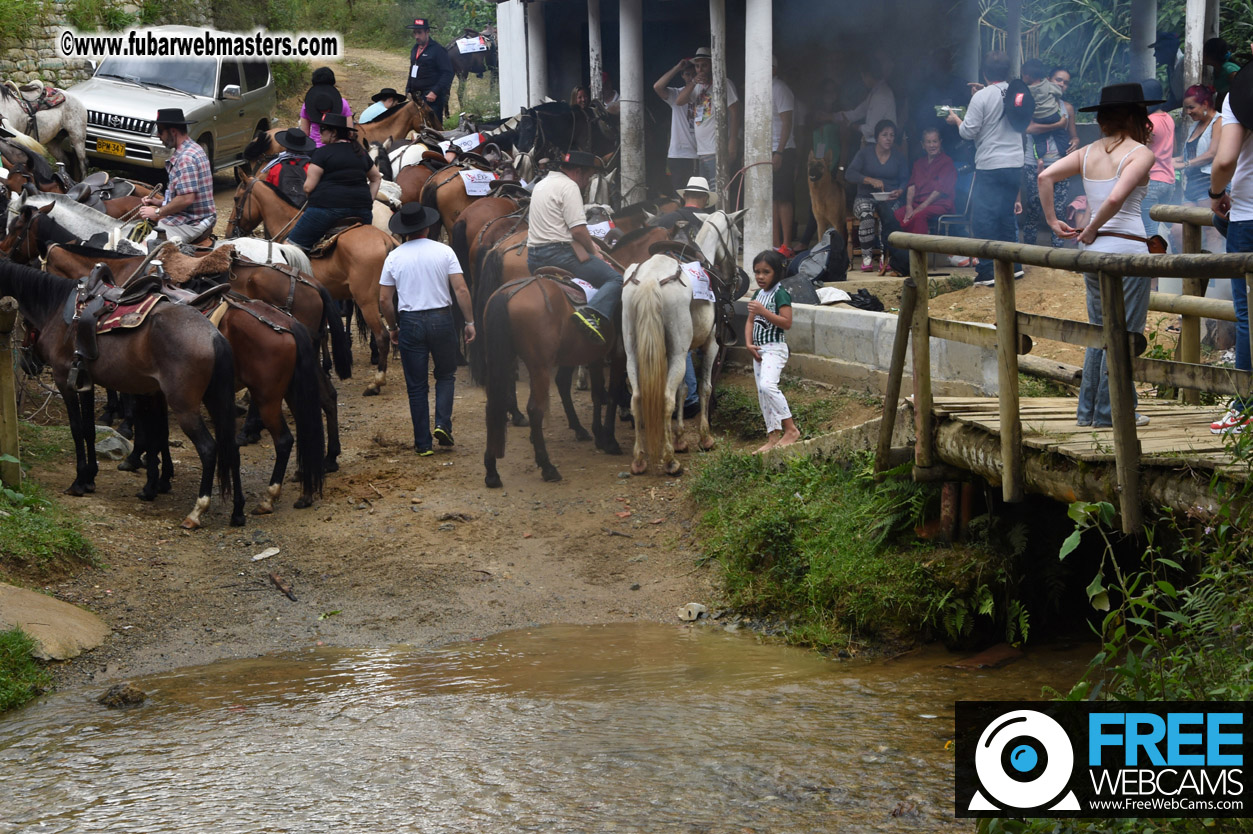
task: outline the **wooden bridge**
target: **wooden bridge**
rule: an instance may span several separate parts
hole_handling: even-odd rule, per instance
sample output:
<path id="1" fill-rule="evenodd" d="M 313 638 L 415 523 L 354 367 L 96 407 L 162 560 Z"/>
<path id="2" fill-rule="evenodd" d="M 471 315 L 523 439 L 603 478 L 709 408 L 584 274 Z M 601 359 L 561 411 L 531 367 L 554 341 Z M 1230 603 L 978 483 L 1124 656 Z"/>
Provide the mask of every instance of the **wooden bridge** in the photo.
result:
<path id="1" fill-rule="evenodd" d="M 1027 490 L 1062 500 L 1110 500 L 1119 507 L 1123 532 L 1137 532 L 1142 525 L 1144 503 L 1200 516 L 1213 515 L 1220 499 L 1209 490 L 1214 472 L 1238 479 L 1248 475 L 1232 466 L 1227 437 L 1210 434 L 1209 424 L 1223 408 L 1197 406 L 1200 391 L 1230 397 L 1253 393 L 1253 373 L 1199 364 L 1200 317 L 1235 320 L 1232 303 L 1202 298 L 1209 277 L 1245 280 L 1253 290 L 1253 254 L 1199 254 L 1201 227 L 1212 223 L 1207 209 L 1160 205 L 1152 210 L 1153 219 L 1184 224 L 1184 255 L 1119 255 L 961 238 L 894 233 L 889 242 L 910 251 L 911 274 L 905 283 L 897 327 L 876 460 L 880 473 L 901 457 L 913 457 L 915 480 L 956 480 L 974 473 L 1001 487 L 1005 502 L 1020 502 Z M 1106 350 L 1113 427 L 1100 429 L 1075 425 L 1075 401 L 1063 398 L 1019 399 L 1018 357 L 1031 351 L 1033 337 Z M 994 260 L 996 327 L 933 318 L 928 315 L 928 252 Z M 1016 309 L 1013 263 L 1097 274 L 1103 311 L 1103 325 L 1052 318 Z M 934 398 L 931 393 L 930 340 L 933 336 L 983 346 L 998 351 L 998 398 Z M 1143 334 L 1127 334 L 1121 277 L 1184 277 L 1183 295 L 1152 293 L 1149 309 L 1182 314 L 1183 323 L 1176 361 L 1138 358 L 1146 346 Z M 913 449 L 890 448 L 908 348 L 913 343 L 913 409 L 917 439 Z M 1179 389 L 1182 402 L 1149 398 L 1136 405 L 1132 380 Z M 1136 428 L 1136 410 L 1150 418 L 1149 426 Z"/>

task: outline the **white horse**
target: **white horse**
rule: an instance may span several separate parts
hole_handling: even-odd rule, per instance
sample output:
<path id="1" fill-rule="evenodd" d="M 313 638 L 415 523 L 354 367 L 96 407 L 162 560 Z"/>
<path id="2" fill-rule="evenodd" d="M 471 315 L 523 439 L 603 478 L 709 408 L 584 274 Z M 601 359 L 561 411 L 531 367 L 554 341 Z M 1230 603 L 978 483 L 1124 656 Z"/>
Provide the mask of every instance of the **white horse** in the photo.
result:
<path id="1" fill-rule="evenodd" d="M 701 348 L 703 357 L 699 377 L 700 418 L 699 423 L 700 447 L 708 451 L 714 445 L 707 418 L 712 376 L 718 350 L 714 303 L 694 298 L 692 284 L 674 255 L 658 254 L 627 271 L 622 300 L 622 323 L 628 375 L 632 391 L 632 411 L 636 424 L 634 455 L 630 470 L 637 475 L 646 471 L 650 453 L 668 475 L 680 474 L 682 467 L 674 456 L 675 450 L 684 451 L 682 408 L 678 410 L 677 426 L 672 432 L 669 416 L 674 410 L 685 375 L 687 352 Z M 703 224 L 695 242 L 707 262 L 730 276 L 735 274 L 735 261 L 739 248 L 739 234 L 735 225 L 744 211 L 729 214 L 719 211 L 701 217 Z"/>
<path id="2" fill-rule="evenodd" d="M 77 171 L 71 172 L 79 179 L 86 175 L 87 165 L 85 150 L 85 141 L 87 121 L 87 112 L 83 103 L 72 94 L 61 90 L 65 95 L 65 102 L 58 107 L 37 112 L 35 119 L 36 129 L 34 139 L 46 146 L 59 161 L 68 162 L 60 146 L 59 136 L 64 132 L 72 146 L 78 167 Z M 12 128 L 27 133 L 28 116 L 22 104 L 17 99 L 15 93 L 5 85 L 0 85 L 0 117 L 6 120 Z"/>

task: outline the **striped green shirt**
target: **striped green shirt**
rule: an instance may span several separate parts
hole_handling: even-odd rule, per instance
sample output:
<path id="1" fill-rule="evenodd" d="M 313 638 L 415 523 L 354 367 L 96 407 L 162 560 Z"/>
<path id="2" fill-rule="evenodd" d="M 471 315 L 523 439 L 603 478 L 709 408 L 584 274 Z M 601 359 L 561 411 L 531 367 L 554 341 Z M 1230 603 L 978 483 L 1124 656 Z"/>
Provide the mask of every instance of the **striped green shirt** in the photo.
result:
<path id="1" fill-rule="evenodd" d="M 780 283 L 768 290 L 756 290 L 751 299 L 759 302 L 771 313 L 778 314 L 781 307 L 792 306 L 792 300 L 787 290 Z M 754 321 L 753 328 L 753 344 L 760 345 L 771 343 L 786 343 L 786 335 L 783 329 L 766 321 L 763 317 L 757 316 Z"/>

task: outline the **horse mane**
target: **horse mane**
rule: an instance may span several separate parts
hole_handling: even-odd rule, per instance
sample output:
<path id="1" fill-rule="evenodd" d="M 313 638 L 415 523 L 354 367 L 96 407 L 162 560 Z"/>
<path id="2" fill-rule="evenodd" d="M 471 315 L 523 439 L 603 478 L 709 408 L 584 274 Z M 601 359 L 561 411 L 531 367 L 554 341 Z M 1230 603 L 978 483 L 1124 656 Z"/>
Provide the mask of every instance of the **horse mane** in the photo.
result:
<path id="1" fill-rule="evenodd" d="M 243 158 L 249 162 L 256 162 L 268 154 L 271 142 L 271 138 L 268 131 L 262 130 L 258 130 L 255 134 L 253 139 L 248 143 L 243 152 Z"/>
<path id="2" fill-rule="evenodd" d="M 626 245 L 628 245 L 654 232 L 656 227 L 644 226 L 633 230 L 623 235 L 614 245 L 610 252 L 614 251 Z"/>
<path id="3" fill-rule="evenodd" d="M 64 250 L 72 254 L 103 260 L 127 259 L 137 257 L 132 254 L 94 247 L 78 243 L 60 243 L 56 241 L 50 241 L 58 244 Z"/>
<path id="4" fill-rule="evenodd" d="M 20 155 L 28 165 L 38 185 L 49 184 L 55 181 L 55 174 L 50 164 L 40 155 L 18 144 L 0 138 L 0 148 L 15 156 Z"/>
<path id="5" fill-rule="evenodd" d="M 13 295 L 25 309 L 33 325 L 42 326 L 54 315 L 59 313 L 69 295 L 77 287 L 74 282 L 31 267 L 20 265 L 6 259 L 0 259 L 0 294 Z"/>

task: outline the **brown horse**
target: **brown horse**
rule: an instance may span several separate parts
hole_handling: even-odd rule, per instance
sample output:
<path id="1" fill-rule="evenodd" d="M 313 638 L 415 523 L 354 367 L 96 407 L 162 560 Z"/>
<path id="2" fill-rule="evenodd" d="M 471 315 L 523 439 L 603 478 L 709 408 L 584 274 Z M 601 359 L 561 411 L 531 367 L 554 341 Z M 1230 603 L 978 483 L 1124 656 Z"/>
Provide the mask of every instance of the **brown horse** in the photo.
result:
<path id="1" fill-rule="evenodd" d="M 431 231 L 430 237 L 437 238 L 441 229 L 448 229 L 449 233 L 462 212 L 466 210 L 473 202 L 483 198 L 467 195 L 465 183 L 460 175 L 466 168 L 459 165 L 451 165 L 432 174 L 427 180 L 422 188 L 421 199 L 422 204 L 438 211 L 442 222 Z"/>
<path id="2" fill-rule="evenodd" d="M 356 127 L 360 135 L 367 145 L 373 142 L 381 143 L 390 138 L 394 141 L 404 140 L 412 132 L 420 133 L 425 126 L 437 131 L 443 130 L 443 125 L 426 101 L 418 105 L 411 98 L 402 106 L 398 106 L 367 123 L 356 123 Z"/>
<path id="3" fill-rule="evenodd" d="M 311 259 L 314 277 L 336 299 L 353 299 L 379 345 L 390 344 L 385 334 L 379 304 L 379 279 L 386 256 L 397 244 L 392 236 L 372 226 L 362 225 L 353 228 L 341 235 L 333 252 L 328 256 Z M 267 235 L 271 237 L 290 226 L 298 211 L 268 186 L 241 172 L 241 181 L 236 193 L 227 233 L 232 237 L 249 234 L 259 225 L 263 225 Z M 381 350 L 375 376 L 364 391 L 364 395 L 377 395 L 385 383 L 389 351 Z"/>
<path id="4" fill-rule="evenodd" d="M 234 443 L 234 364 L 231 349 L 225 338 L 203 315 L 183 305 L 159 303 L 139 326 L 102 335 L 98 340 L 99 357 L 89 363 L 94 382 L 137 397 L 138 419 L 148 428 L 144 436 L 152 440 L 167 432 L 166 407 L 170 408 L 200 457 L 202 472 L 195 505 L 181 524 L 185 530 L 201 527 L 201 515 L 209 505 L 216 466 L 222 498 L 234 495 L 231 525 L 244 525 L 244 498 L 240 482 L 238 450 Z M 75 284 L 56 276 L 12 263 L 0 262 L 0 295 L 15 296 L 23 317 L 39 332 L 33 348 L 38 358 L 51 367 L 53 377 L 67 408 L 76 454 L 76 476 L 66 493 L 80 496 L 94 491 L 98 468 L 94 447 L 93 393 L 77 393 L 67 382 L 74 357 L 74 336 L 62 315 Z M 150 501 L 156 496 L 158 454 L 149 455 L 148 480 L 139 496 Z M 206 407 L 215 431 L 211 433 L 200 415 L 201 404 Z"/>
<path id="5" fill-rule="evenodd" d="M 472 283 L 472 272 L 470 268 L 476 252 L 470 241 L 477 243 L 481 233 L 495 220 L 518 212 L 518 203 L 510 198 L 487 196 L 472 203 L 465 209 L 451 227 L 450 238 L 452 248 L 457 255 L 467 279 Z"/>

